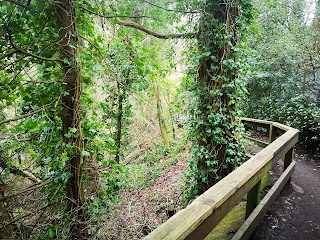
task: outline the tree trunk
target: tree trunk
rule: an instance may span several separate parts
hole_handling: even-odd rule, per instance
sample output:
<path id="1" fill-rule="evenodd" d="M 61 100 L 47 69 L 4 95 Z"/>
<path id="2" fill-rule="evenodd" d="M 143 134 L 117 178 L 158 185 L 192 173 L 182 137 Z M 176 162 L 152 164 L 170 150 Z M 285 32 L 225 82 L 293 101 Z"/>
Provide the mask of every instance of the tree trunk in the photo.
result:
<path id="1" fill-rule="evenodd" d="M 123 123 L 122 125 L 123 119 L 123 109 L 125 94 L 125 89 L 121 89 L 120 83 L 117 83 L 118 97 L 118 107 L 117 118 L 116 133 L 115 142 L 117 147 L 115 157 L 116 162 L 118 163 L 120 162 L 121 146 L 122 129 Z M 129 77 L 129 73 L 128 76 L 126 77 Z"/>
<path id="2" fill-rule="evenodd" d="M 235 68 L 228 67 L 226 63 L 233 61 L 233 53 L 232 46 L 234 46 L 236 41 L 235 30 L 235 19 L 238 13 L 238 9 L 235 2 L 218 1 L 208 0 L 200 24 L 200 33 L 198 38 L 199 50 L 200 54 L 207 55 L 201 58 L 198 73 L 198 92 L 199 102 L 198 111 L 196 115 L 197 124 L 197 139 L 198 151 L 202 152 L 198 159 L 197 166 L 199 173 L 197 177 L 197 193 L 201 194 L 234 169 L 234 164 L 231 160 L 232 156 L 227 152 L 227 148 L 233 145 L 237 146 L 236 136 L 234 136 L 235 104 L 235 99 L 234 95 L 236 91 L 235 86 L 236 73 Z"/>
<path id="3" fill-rule="evenodd" d="M 302 87 L 302 93 L 303 95 L 306 93 L 306 89 L 307 75 L 307 71 L 305 66 L 304 68 L 303 82 Z"/>
<path id="4" fill-rule="evenodd" d="M 175 127 L 176 122 L 177 122 L 173 112 L 171 106 L 170 94 L 168 92 L 168 105 L 169 111 L 171 122 L 172 128 L 172 132 L 173 140 L 177 139 L 176 138 Z"/>
<path id="5" fill-rule="evenodd" d="M 10 213 L 7 209 L 7 207 L 8 203 L 4 201 L 0 201 L 0 212 L 1 220 L 3 224 L 8 221 L 9 222 L 13 219 L 12 217 L 12 213 Z M 0 230 L 0 239 L 10 239 L 13 235 L 13 230 L 11 225 L 4 225 Z M 1 179 L 0 182 L 0 197 L 5 197 L 5 188 L 6 188 L 5 184 Z"/>
<path id="6" fill-rule="evenodd" d="M 157 105 L 157 114 L 159 125 L 160 130 L 163 141 L 166 147 L 169 147 L 169 142 L 167 134 L 167 129 L 163 115 L 162 110 L 162 106 L 159 91 L 159 89 L 156 83 L 155 84 L 155 94 Z"/>
<path id="7" fill-rule="evenodd" d="M 81 155 L 82 141 L 80 119 L 80 107 L 81 85 L 81 76 L 80 67 L 76 60 L 77 50 L 73 47 L 78 43 L 74 4 L 72 0 L 60 0 L 57 7 L 59 34 L 61 47 L 61 58 L 66 62 L 62 64 L 62 72 L 66 86 L 67 95 L 63 97 L 62 102 L 63 108 L 62 117 L 63 129 L 62 127 L 63 139 L 65 143 L 72 146 L 72 150 L 67 150 L 69 159 L 66 168 L 71 174 L 66 187 L 69 210 L 69 215 L 71 218 L 71 225 L 70 232 L 71 238 L 78 239 L 85 239 L 87 236 L 85 207 L 84 195 L 82 181 L 82 159 Z M 71 133 L 71 137 L 66 134 Z"/>

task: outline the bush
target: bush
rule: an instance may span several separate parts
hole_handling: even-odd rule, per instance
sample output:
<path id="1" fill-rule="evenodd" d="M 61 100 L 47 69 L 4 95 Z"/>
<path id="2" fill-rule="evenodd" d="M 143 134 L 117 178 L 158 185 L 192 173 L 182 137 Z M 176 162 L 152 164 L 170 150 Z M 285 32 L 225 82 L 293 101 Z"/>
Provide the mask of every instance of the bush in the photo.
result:
<path id="1" fill-rule="evenodd" d="M 299 136 L 299 145 L 304 148 L 313 152 L 314 153 L 320 153 L 320 110 L 315 104 L 311 102 L 307 96 L 303 95 L 299 95 L 293 97 L 287 101 L 276 100 L 272 97 L 260 99 L 258 102 L 250 103 L 250 101 L 246 107 L 246 115 L 250 117 L 268 120 L 275 121 L 279 122 L 297 129 L 300 131 Z"/>
<path id="2" fill-rule="evenodd" d="M 320 142 L 320 110 L 315 104 L 311 103 L 306 96 L 299 96 L 291 99 L 285 104 L 278 108 L 278 121 L 287 125 L 295 128 L 300 130 L 299 139 L 299 144 L 305 148 L 311 150 L 315 152 L 319 152 Z"/>

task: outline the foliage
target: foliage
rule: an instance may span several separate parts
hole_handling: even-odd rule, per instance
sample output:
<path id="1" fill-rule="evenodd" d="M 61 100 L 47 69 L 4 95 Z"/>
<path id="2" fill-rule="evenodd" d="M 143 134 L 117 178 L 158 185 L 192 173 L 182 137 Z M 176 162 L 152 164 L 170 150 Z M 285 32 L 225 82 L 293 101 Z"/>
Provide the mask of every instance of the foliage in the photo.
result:
<path id="1" fill-rule="evenodd" d="M 9 227 L 0 233 L 4 238 L 35 239 L 60 239 L 85 238 L 100 231 L 111 216 L 109 210 L 116 205 L 122 191 L 138 191 L 150 185 L 172 165 L 178 160 L 179 152 L 188 153 L 187 147 L 191 139 L 193 157 L 190 161 L 185 194 L 188 199 L 200 194 L 242 163 L 245 158 L 242 139 L 243 129 L 236 117 L 242 115 L 241 106 L 250 117 L 264 118 L 279 121 L 300 129 L 303 146 L 319 150 L 319 110 L 318 69 L 317 24 L 306 25 L 301 14 L 305 6 L 299 1 L 283 0 L 278 10 L 278 0 L 257 0 L 260 13 L 256 22 L 251 24 L 255 11 L 249 0 L 233 1 L 149 1 L 126 0 L 96 1 L 74 1 L 70 0 L 52 1 L 26 1 L 18 0 L 0 2 L 0 175 L 0 194 L 11 197 L 0 202 L 0 216 Z M 183 33 L 190 32 L 195 39 L 165 39 L 173 32 Z M 71 14 L 63 16 L 73 21 L 67 26 L 61 28 L 61 10 L 68 6 Z M 86 236 L 76 237 L 75 222 L 81 231 L 85 228 Z M 185 139 L 186 131 L 184 125 L 189 120 L 189 139 Z M 168 135 L 165 145 L 160 140 L 160 132 Z M 181 54 L 185 63 L 189 69 L 181 67 Z M 250 93 L 244 101 L 246 90 L 245 80 Z M 164 39 L 155 39 L 157 31 Z M 247 35 L 249 23 L 251 26 L 251 36 Z M 171 77 L 180 71 L 178 78 Z M 189 50 L 181 53 L 186 46 Z"/>
<path id="2" fill-rule="evenodd" d="M 315 18 L 313 24 L 307 23 L 304 12 L 305 6 L 303 2 L 299 1 L 285 1 L 279 6 L 278 1 L 256 1 L 256 5 L 260 12 L 256 22 L 252 27 L 253 34 L 249 39 L 249 46 L 253 49 L 252 54 L 249 59 L 250 70 L 246 76 L 249 95 L 247 99 L 243 104 L 245 113 L 248 117 L 278 121 L 282 123 L 287 124 L 300 130 L 300 142 L 303 147 L 316 150 L 319 145 L 318 137 L 319 131 L 319 122 L 318 117 L 319 107 L 315 106 L 319 103 L 319 82 L 317 66 L 319 65 L 319 57 L 316 51 L 316 41 L 314 31 Z"/>

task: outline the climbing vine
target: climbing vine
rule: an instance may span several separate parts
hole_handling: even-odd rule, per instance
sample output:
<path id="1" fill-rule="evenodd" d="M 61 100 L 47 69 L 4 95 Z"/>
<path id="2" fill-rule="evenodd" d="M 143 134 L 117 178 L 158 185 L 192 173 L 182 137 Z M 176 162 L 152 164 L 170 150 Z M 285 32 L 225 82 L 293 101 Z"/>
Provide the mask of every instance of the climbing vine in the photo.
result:
<path id="1" fill-rule="evenodd" d="M 252 17 L 252 7 L 250 1 L 207 1 L 203 9 L 199 27 L 199 34 L 197 39 L 198 51 L 195 61 L 198 62 L 198 69 L 196 73 L 196 79 L 191 85 L 191 89 L 194 95 L 195 102 L 191 106 L 193 117 L 190 123 L 191 128 L 190 133 L 190 138 L 193 143 L 192 150 L 194 157 L 189 163 L 190 172 L 187 176 L 187 195 L 190 198 L 202 193 L 242 163 L 245 158 L 244 146 L 241 138 L 243 131 L 240 122 L 236 117 L 240 115 L 238 103 L 246 92 L 242 75 L 244 67 L 241 57 L 243 50 L 241 47 L 241 41 L 244 35 L 245 30 Z"/>

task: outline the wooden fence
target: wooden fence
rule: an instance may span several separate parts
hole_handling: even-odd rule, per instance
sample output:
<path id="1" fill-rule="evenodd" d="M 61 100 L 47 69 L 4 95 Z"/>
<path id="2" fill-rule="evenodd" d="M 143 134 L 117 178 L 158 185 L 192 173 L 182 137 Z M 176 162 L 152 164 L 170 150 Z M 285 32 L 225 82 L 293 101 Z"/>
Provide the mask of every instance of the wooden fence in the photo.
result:
<path id="1" fill-rule="evenodd" d="M 292 128 L 279 123 L 247 118 L 242 118 L 243 124 L 267 129 L 269 135 L 269 139 L 268 143 L 250 138 L 266 147 L 212 187 L 193 201 L 190 205 L 176 214 L 143 239 L 167 240 L 184 239 L 196 240 L 205 238 L 213 229 L 243 197 L 247 194 L 246 220 L 231 240 L 248 239 L 269 207 L 274 201 L 276 197 L 285 185 L 290 179 L 295 167 L 295 162 L 293 158 L 294 147 L 298 140 L 298 130 Z M 282 157 L 284 161 L 284 172 L 279 178 L 263 199 L 260 202 L 260 187 L 262 178 Z"/>

